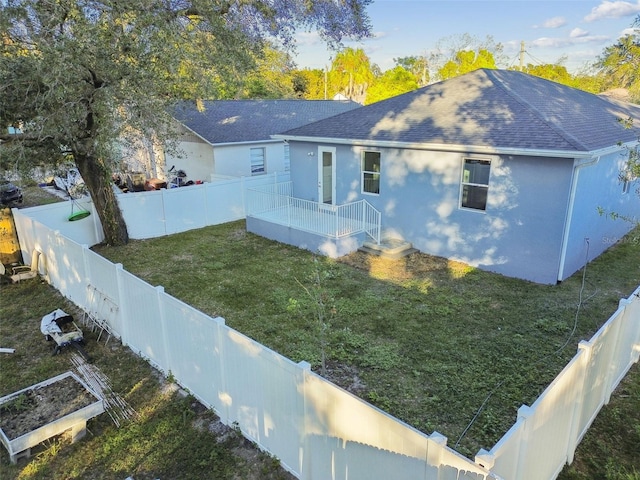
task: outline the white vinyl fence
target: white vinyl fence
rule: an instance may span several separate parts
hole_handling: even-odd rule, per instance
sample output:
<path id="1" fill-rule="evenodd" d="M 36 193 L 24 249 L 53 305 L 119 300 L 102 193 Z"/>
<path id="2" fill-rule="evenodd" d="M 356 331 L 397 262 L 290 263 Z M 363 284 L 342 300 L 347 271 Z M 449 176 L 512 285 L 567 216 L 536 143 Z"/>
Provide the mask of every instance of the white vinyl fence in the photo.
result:
<path id="1" fill-rule="evenodd" d="M 484 469 L 446 446 L 446 439 L 439 434 L 425 435 L 327 381 L 313 373 L 306 362 L 295 363 L 225 325 L 224 318 L 212 318 L 165 293 L 161 286 L 152 286 L 124 270 L 120 264 L 113 264 L 82 245 L 28 217 L 26 210 L 14 210 L 15 222 L 24 250 L 38 249 L 46 260 L 46 279 L 67 297 L 81 308 L 107 323 L 109 332 L 165 374 L 171 373 L 178 383 L 205 405 L 214 410 L 227 425 L 237 423 L 245 436 L 279 459 L 285 468 L 301 479 L 369 480 L 394 478 L 479 480 L 493 477 Z"/>
<path id="2" fill-rule="evenodd" d="M 577 446 L 600 410 L 609 400 L 613 391 L 640 356 L 640 286 L 629 298 L 620 300 L 618 309 L 589 341 L 580 341 L 577 353 L 552 383 L 530 407 L 523 405 L 518 411 L 517 421 L 498 443 L 489 452 L 481 450 L 476 457 L 476 462 L 488 468 L 502 478 L 510 480 L 553 479 L 558 475 L 566 463 L 571 463 Z"/>
<path id="3" fill-rule="evenodd" d="M 589 342 L 582 342 L 575 357 L 531 407 L 521 406 L 516 423 L 492 449 L 479 451 L 474 463 L 446 446 L 446 439 L 436 432 L 427 436 L 314 374 L 305 362 L 297 364 L 226 326 L 223 318 L 211 318 L 165 293 L 162 287 L 146 283 L 91 251 L 89 239 L 98 229 L 87 219 L 65 223 L 59 207 L 47 206 L 13 211 L 23 256 L 36 249 L 42 252 L 44 277 L 66 297 L 107 324 L 110 331 L 161 371 L 171 375 L 205 405 L 215 410 L 225 424 L 237 423 L 245 435 L 282 461 L 282 465 L 300 479 L 430 479 L 463 479 L 552 480 L 572 457 L 578 443 L 623 376 L 640 355 L 640 287 L 627 299 L 621 300 L 619 308 Z M 136 213 L 141 220 L 140 231 L 134 238 L 147 238 L 153 235 L 141 231 L 144 224 L 157 233 L 159 224 L 172 225 L 165 232 L 200 224 L 202 220 L 141 222 L 160 208 L 144 198 L 137 200 Z M 162 207 L 176 217 L 177 208 Z M 196 203 L 181 208 L 202 210 Z"/>
<path id="4" fill-rule="evenodd" d="M 274 173 L 252 177 L 228 178 L 191 186 L 153 191 L 124 193 L 116 195 L 131 239 L 147 239 L 242 219 L 246 216 L 245 198 L 247 189 L 265 185 L 276 184 L 289 181 L 289 172 L 285 173 Z M 74 206 L 69 202 L 49 204 L 29 209 L 29 217 L 38 221 L 80 244 L 94 245 L 101 242 L 104 237 L 99 219 L 92 202 L 87 197 L 76 201 Z M 72 222 L 67 221 L 73 207 L 77 212 L 79 206 L 93 213 L 85 219 Z"/>

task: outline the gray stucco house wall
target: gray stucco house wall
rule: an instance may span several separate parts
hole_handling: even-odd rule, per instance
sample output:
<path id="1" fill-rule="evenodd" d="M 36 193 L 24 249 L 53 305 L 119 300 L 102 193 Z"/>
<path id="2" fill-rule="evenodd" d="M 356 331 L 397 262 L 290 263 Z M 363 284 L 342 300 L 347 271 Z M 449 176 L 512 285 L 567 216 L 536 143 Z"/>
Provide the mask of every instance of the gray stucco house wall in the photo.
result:
<path id="1" fill-rule="evenodd" d="M 333 203 L 337 205 L 364 199 L 381 212 L 384 234 L 407 240 L 423 252 L 465 262 L 486 270 L 550 285 L 565 279 L 619 240 L 634 225 L 599 214 L 599 208 L 638 218 L 640 211 L 637 180 L 624 188 L 618 177 L 624 162 L 625 146 L 636 146 L 640 128 L 623 129 L 616 120 L 620 118 L 636 118 L 635 125 L 640 126 L 640 107 L 608 100 L 518 72 L 481 70 L 290 131 L 278 136 L 289 141 L 293 196 L 319 202 L 319 160 L 323 150 L 335 151 L 335 191 Z M 490 164 L 485 209 L 464 208 L 461 204 L 466 159 Z M 363 151 L 379 153 L 379 193 L 363 193 Z"/>
<path id="2" fill-rule="evenodd" d="M 515 271 L 526 272 L 523 277 L 541 283 L 555 283 L 559 269 L 564 230 L 564 221 L 569 202 L 573 160 L 457 153 L 335 145 L 337 170 L 336 204 L 343 204 L 364 198 L 382 213 L 382 228 L 386 235 L 407 240 L 422 252 L 461 261 L 488 270 L 513 276 Z M 460 209 L 459 204 L 463 158 L 492 159 L 486 211 Z M 307 155 L 316 145 L 291 141 L 292 162 L 291 177 L 295 197 L 318 201 L 316 158 Z M 381 152 L 380 195 L 361 194 L 360 155 L 363 150 Z"/>
<path id="3" fill-rule="evenodd" d="M 640 219 L 640 181 L 631 182 L 626 186 L 619 180 L 619 174 L 624 165 L 625 151 L 623 150 L 580 162 L 574 174 L 575 190 L 567 221 L 566 257 L 559 275 L 561 281 L 583 267 L 588 257 L 589 261 L 595 258 L 622 239 L 635 225 L 631 222 L 619 219 L 612 219 L 608 213 L 613 213 L 630 218 Z M 600 210 L 606 212 L 601 215 Z"/>

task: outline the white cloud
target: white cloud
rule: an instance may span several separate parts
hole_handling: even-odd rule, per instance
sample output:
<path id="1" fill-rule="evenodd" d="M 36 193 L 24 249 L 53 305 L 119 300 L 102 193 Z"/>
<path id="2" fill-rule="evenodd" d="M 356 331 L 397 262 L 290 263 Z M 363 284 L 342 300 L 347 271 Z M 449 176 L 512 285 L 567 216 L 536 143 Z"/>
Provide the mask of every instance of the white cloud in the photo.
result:
<path id="1" fill-rule="evenodd" d="M 569 33 L 570 38 L 576 38 L 587 37 L 589 34 L 589 32 L 579 28 L 575 28 Z"/>
<path id="2" fill-rule="evenodd" d="M 584 18 L 585 21 L 590 22 L 606 18 L 619 18 L 628 16 L 632 16 L 640 12 L 640 0 L 637 0 L 636 3 L 618 0 L 612 1 L 604 0 L 601 4 L 591 10 L 591 13 Z"/>
<path id="3" fill-rule="evenodd" d="M 629 27 L 620 32 L 619 37 L 623 37 L 628 35 L 632 35 L 636 33 L 636 29 L 631 27 Z"/>
<path id="4" fill-rule="evenodd" d="M 296 40 L 298 45 L 317 45 L 323 42 L 318 33 L 316 32 L 311 32 L 301 31 L 296 34 Z"/>
<path id="5" fill-rule="evenodd" d="M 601 35 L 589 35 L 588 34 L 581 36 L 572 36 L 568 38 L 558 38 L 542 37 L 535 40 L 530 44 L 533 46 L 551 48 L 562 48 L 578 44 L 602 42 L 609 40 L 609 37 Z"/>
<path id="6" fill-rule="evenodd" d="M 567 23 L 565 18 L 560 16 L 556 16 L 558 17 L 553 17 L 546 20 L 542 23 L 541 27 L 546 28 L 558 28 L 565 25 Z"/>

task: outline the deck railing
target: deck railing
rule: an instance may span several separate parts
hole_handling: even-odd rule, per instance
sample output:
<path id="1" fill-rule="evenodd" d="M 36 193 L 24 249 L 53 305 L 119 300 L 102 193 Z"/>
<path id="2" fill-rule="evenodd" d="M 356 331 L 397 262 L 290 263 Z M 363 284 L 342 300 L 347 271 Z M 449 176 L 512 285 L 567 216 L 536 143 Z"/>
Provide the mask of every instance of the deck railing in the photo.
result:
<path id="1" fill-rule="evenodd" d="M 251 216 L 282 225 L 332 238 L 340 238 L 364 232 L 376 242 L 380 243 L 381 213 L 364 200 L 341 205 L 330 205 L 292 197 L 290 193 L 292 190 L 289 182 L 248 189 L 246 206 L 247 216 Z"/>

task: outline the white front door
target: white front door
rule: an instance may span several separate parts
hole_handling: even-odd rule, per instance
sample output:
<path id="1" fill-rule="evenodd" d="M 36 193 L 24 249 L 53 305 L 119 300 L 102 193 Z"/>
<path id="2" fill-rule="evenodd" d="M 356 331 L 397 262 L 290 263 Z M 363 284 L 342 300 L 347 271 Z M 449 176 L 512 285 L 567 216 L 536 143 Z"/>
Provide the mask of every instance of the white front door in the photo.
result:
<path id="1" fill-rule="evenodd" d="M 336 149 L 333 147 L 318 147 L 318 198 L 319 203 L 334 205 L 335 203 L 336 178 L 335 171 L 336 171 L 335 160 Z"/>

